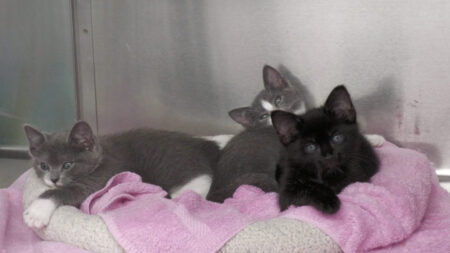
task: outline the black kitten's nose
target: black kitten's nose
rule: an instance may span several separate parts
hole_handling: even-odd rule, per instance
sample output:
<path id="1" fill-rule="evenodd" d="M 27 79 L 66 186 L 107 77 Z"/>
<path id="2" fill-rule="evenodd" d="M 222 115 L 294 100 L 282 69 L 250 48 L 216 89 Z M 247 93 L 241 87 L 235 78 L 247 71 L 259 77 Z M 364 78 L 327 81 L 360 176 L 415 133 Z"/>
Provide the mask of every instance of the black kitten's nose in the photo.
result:
<path id="1" fill-rule="evenodd" d="M 56 182 L 60 179 L 58 178 L 52 178 L 51 181 L 56 184 Z"/>

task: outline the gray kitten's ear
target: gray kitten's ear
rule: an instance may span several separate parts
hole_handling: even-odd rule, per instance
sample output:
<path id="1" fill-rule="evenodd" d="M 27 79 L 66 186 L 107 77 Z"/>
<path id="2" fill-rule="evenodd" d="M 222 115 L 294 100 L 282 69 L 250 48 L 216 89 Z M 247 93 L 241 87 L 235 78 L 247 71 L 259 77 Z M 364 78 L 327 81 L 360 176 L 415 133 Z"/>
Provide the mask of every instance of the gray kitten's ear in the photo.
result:
<path id="1" fill-rule="evenodd" d="M 284 145 L 288 145 L 290 143 L 295 140 L 299 133 L 297 128 L 301 122 L 300 118 L 294 114 L 288 112 L 282 111 L 275 111 L 271 113 L 272 123 L 281 141 Z"/>
<path id="2" fill-rule="evenodd" d="M 356 111 L 353 105 L 350 95 L 344 85 L 340 85 L 335 87 L 330 94 L 327 99 L 324 108 L 326 113 L 338 119 L 343 120 L 348 123 L 356 123 Z"/>
<path id="3" fill-rule="evenodd" d="M 36 149 L 40 147 L 46 140 L 46 138 L 44 134 L 43 133 L 27 124 L 24 126 L 25 133 L 27 137 L 29 143 L 30 153 L 34 153 Z"/>
<path id="4" fill-rule="evenodd" d="M 250 108 L 252 107 L 240 107 L 242 108 L 237 108 L 232 110 L 228 113 L 231 118 L 238 123 L 247 128 L 255 126 L 255 119 L 256 121 L 255 112 Z"/>
<path id="5" fill-rule="evenodd" d="M 71 131 L 69 135 L 68 142 L 73 146 L 85 149 L 86 150 L 92 151 L 95 145 L 95 137 L 91 128 L 87 122 L 83 121 L 79 121 L 73 126 Z"/>
<path id="6" fill-rule="evenodd" d="M 278 71 L 274 68 L 266 64 L 263 68 L 263 77 L 265 89 L 271 90 L 278 89 L 283 89 L 288 87 L 288 84 Z"/>

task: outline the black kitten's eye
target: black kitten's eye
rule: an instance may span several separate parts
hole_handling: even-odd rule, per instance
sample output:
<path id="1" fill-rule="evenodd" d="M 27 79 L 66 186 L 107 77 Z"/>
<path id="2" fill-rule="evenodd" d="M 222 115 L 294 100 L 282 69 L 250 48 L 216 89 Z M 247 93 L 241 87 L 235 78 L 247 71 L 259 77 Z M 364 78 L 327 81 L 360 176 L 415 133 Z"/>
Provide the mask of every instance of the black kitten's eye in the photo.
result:
<path id="1" fill-rule="evenodd" d="M 344 135 L 340 134 L 336 134 L 332 136 L 332 140 L 335 144 L 339 144 L 343 142 L 344 140 Z"/>
<path id="2" fill-rule="evenodd" d="M 278 106 L 279 106 L 282 100 L 282 97 L 281 96 L 277 96 L 274 101 L 275 105 Z"/>
<path id="3" fill-rule="evenodd" d="M 40 166 L 41 169 L 45 171 L 49 170 L 49 167 L 45 162 L 41 162 L 39 166 Z"/>
<path id="4" fill-rule="evenodd" d="M 65 162 L 62 167 L 62 168 L 66 170 L 71 168 L 73 164 L 73 162 Z"/>
<path id="5" fill-rule="evenodd" d="M 312 153 L 316 151 L 317 147 L 315 144 L 308 144 L 304 147 L 304 151 L 307 153 Z"/>
<path id="6" fill-rule="evenodd" d="M 263 114 L 261 115 L 260 116 L 260 120 L 264 120 L 264 119 L 268 118 L 269 114 Z"/>

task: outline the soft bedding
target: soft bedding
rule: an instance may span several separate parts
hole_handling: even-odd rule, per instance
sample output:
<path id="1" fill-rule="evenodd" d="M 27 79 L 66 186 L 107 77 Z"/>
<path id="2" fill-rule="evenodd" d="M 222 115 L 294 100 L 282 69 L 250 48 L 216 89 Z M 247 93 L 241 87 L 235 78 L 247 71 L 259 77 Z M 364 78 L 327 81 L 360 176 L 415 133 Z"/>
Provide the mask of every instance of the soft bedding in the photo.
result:
<path id="1" fill-rule="evenodd" d="M 218 250 L 225 252 L 284 252 L 288 251 L 313 252 L 303 244 L 309 241 L 318 252 L 337 252 L 341 249 L 346 252 L 450 252 L 450 194 L 439 186 L 437 178 L 428 160 L 422 154 L 387 143 L 376 149 L 382 163 L 380 171 L 369 183 L 356 183 L 349 186 L 340 194 L 341 208 L 336 215 L 325 215 L 310 207 L 291 208 L 282 213 L 278 212 L 276 193 L 265 193 L 254 187 L 244 185 L 238 189 L 233 197 L 222 204 L 211 203 L 192 192 L 187 192 L 173 200 L 163 198 L 165 193 L 158 187 L 140 182 L 139 176 L 129 173 L 120 174 L 110 180 L 106 188 L 90 196 L 82 205 L 83 213 L 72 207 L 62 207 L 57 210 L 47 228 L 36 232 L 43 238 L 71 243 L 92 251 L 103 252 L 119 252 L 124 249 L 128 252 L 212 252 Z M 29 252 L 46 247 L 46 252 L 67 247 L 65 251 L 74 250 L 82 251 L 66 244 L 40 241 L 21 221 L 22 206 L 16 203 L 22 192 L 20 184 L 25 180 L 25 175 L 10 188 L 1 191 L 0 208 L 9 210 L 0 217 L 4 236 L 0 238 L 0 243 L 7 252 Z M 34 185 L 37 181 L 31 172 L 24 195 L 25 206 L 40 193 Z M 24 251 L 9 251 L 19 247 Z M 5 231 L 20 231 L 11 234 Z M 74 235 L 78 228 L 82 231 Z M 300 241 L 299 234 L 305 239 Z"/>

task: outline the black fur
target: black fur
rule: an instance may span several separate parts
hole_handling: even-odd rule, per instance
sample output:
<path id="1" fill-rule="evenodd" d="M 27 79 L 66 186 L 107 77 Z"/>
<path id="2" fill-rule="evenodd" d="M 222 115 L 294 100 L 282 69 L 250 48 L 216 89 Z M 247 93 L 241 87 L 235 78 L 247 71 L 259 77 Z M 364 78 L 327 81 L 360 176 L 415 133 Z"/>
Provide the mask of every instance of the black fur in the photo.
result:
<path id="1" fill-rule="evenodd" d="M 356 121 L 356 112 L 351 101 L 350 96 L 344 86 L 338 86 L 332 91 L 323 107 L 310 110 L 299 116 L 284 111 L 274 111 L 271 116 L 274 126 L 284 147 L 278 165 L 278 170 L 280 187 L 279 198 L 280 209 L 285 210 L 291 205 L 299 206 L 306 205 L 311 205 L 325 213 L 336 213 L 341 205 L 337 195 L 345 187 L 354 182 L 367 182 L 378 170 L 379 161 L 372 147 L 359 131 Z"/>
<path id="2" fill-rule="evenodd" d="M 96 138 L 88 124 L 82 121 L 75 124 L 70 133 L 44 134 L 29 126 L 24 126 L 30 143 L 30 153 L 33 159 L 33 166 L 38 176 L 43 179 L 47 177 L 56 183 L 55 188 L 45 192 L 39 197 L 44 198 L 52 198 L 58 204 L 63 204 L 77 206 L 90 194 L 102 188 L 113 175 L 125 171 L 131 171 L 140 175 L 144 182 L 160 185 L 164 189 L 170 193 L 170 190 L 182 185 L 197 176 L 204 174 L 212 175 L 212 168 L 217 162 L 219 155 L 219 147 L 213 142 L 180 133 L 148 129 L 138 129 L 116 134 Z M 72 167 L 68 169 L 63 169 L 63 164 L 69 161 L 73 163 Z M 47 170 L 41 169 L 42 163 L 46 164 Z"/>

